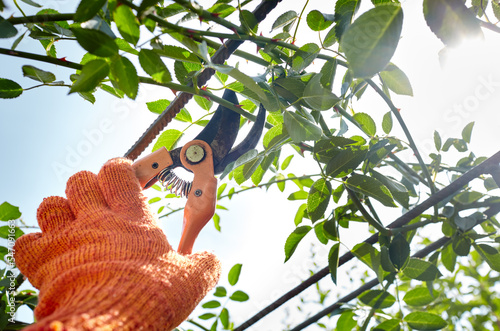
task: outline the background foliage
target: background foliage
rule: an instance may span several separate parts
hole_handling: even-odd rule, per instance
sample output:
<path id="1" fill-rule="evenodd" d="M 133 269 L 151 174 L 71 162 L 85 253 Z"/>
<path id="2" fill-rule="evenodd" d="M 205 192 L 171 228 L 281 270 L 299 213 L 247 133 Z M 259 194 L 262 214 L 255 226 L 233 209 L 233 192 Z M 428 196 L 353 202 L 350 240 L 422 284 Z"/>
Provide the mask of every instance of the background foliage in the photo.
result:
<path id="1" fill-rule="evenodd" d="M 493 194 L 498 186 L 498 153 L 489 159 L 477 156 L 469 149 L 474 123 L 466 124 L 459 137 L 443 137 L 436 131 L 433 138 L 435 150 L 428 155 L 421 155 L 397 107 L 391 102 L 394 94 L 412 96 L 411 80 L 391 60 L 398 46 L 404 20 L 404 7 L 396 1 L 373 1 L 368 12 L 357 13 L 361 0 L 338 0 L 329 12 L 307 11 L 307 0 L 301 13 L 291 10 L 281 13 L 268 36 L 263 35 L 251 10 L 257 1 L 218 1 L 208 6 L 182 0 L 139 2 L 82 0 L 74 13 L 67 14 L 43 7 L 35 16 L 25 16 L 21 6 L 42 7 L 31 0 L 13 3 L 19 9 L 19 16 L 0 18 L 0 36 L 12 40 L 11 49 L 0 48 L 1 54 L 45 62 L 74 69 L 74 73 L 66 81 L 32 65 L 22 66 L 23 75 L 36 81 L 36 85 L 24 87 L 7 77 L 0 78 L 0 98 L 24 97 L 24 91 L 44 86 L 62 86 L 93 104 L 99 89 L 121 98 L 136 99 L 140 84 L 155 84 L 179 92 L 193 93 L 196 103 L 207 113 L 196 119 L 185 107 L 175 118 L 186 125 L 183 130 L 168 128 L 157 138 L 153 150 L 163 146 L 170 150 L 185 135 L 208 122 L 216 101 L 243 115 L 241 126 L 246 126 L 260 102 L 269 111 L 262 145 L 228 166 L 220 178 L 225 180 L 218 189 L 219 211 L 227 208 L 233 195 L 257 188 L 296 186 L 296 191 L 283 198 L 302 201 L 293 221 L 296 227 L 284 244 L 284 261 L 291 259 L 305 236 L 312 236 L 329 250 L 328 261 L 310 271 L 314 278 L 329 275 L 335 285 L 342 265 L 354 257 L 359 262 L 352 283 L 360 288 L 330 307 L 325 304 L 326 297 L 336 295 L 334 286 L 324 289 L 315 282 L 319 300 L 311 303 L 318 314 L 308 317 L 300 326 L 284 325 L 297 331 L 311 324 L 330 330 L 438 330 L 455 328 L 500 330 L 496 289 L 500 267 L 496 215 L 500 206 L 500 198 Z M 425 0 L 422 6 L 428 27 L 445 45 L 442 55 L 465 39 L 481 37 L 484 28 L 499 32 L 490 19 L 500 20 L 500 8 L 496 1 Z M 182 327 L 208 330 L 245 329 L 234 325 L 229 310 L 231 305 L 251 299 L 237 285 L 242 266 L 238 263 L 229 271 L 227 287 L 221 284 L 201 306 L 202 312 Z M 246 41 L 255 45 L 257 54 L 238 50 L 226 64 L 215 64 L 211 58 L 222 42 L 229 39 Z M 356 101 L 363 98 L 368 89 L 377 93 L 388 108 L 381 120 L 372 116 L 370 109 L 356 109 Z M 371 236 L 347 251 L 341 237 L 353 222 L 363 222 Z M 78 64 L 57 56 L 58 41 L 67 41 L 87 51 Z M 1 326 L 5 330 L 23 327 L 22 323 L 8 321 L 8 277 L 13 271 L 4 269 Z M 162 218 L 180 210 L 169 208 L 175 195 L 155 186 L 162 195 L 149 201 Z M 36 306 L 35 292 L 13 291 L 17 308 L 22 305 Z M 19 219 L 21 215 L 14 206 L 4 202 L 0 207 L 0 220 L 6 222 Z M 239 105 L 229 104 L 217 96 L 222 88 L 232 89 L 244 98 Z M 304 30 L 318 32 L 319 41 L 295 46 L 296 37 Z M 25 37 L 39 41 L 45 53 L 17 49 Z M 151 112 L 161 114 L 172 100 L 161 99 L 147 104 Z M 197 86 L 202 71 L 215 70 L 215 78 L 207 86 Z M 233 59 L 255 63 L 255 71 L 244 72 Z M 288 171 L 290 164 L 305 164 L 304 174 L 299 176 Z M 390 225 L 385 216 L 398 208 L 400 217 Z M 449 164 L 451 151 L 463 154 L 459 161 Z M 217 213 L 213 218 L 215 228 L 221 231 L 221 216 Z M 0 236 L 8 240 L 7 228 L 1 227 Z M 414 154 L 415 162 L 405 162 L 408 154 Z M 7 244 L 1 250 L 4 256 L 9 252 Z M 16 288 L 23 278 L 17 277 Z M 19 228 L 14 236 L 23 234 Z"/>

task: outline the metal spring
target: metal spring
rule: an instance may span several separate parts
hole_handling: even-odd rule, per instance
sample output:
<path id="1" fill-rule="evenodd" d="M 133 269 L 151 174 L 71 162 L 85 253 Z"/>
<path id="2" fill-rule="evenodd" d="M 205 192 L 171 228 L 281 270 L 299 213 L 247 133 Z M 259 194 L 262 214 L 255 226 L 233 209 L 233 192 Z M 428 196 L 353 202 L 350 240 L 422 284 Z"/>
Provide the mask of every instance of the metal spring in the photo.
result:
<path id="1" fill-rule="evenodd" d="M 172 168 L 167 167 L 160 172 L 157 177 L 160 182 L 163 186 L 167 188 L 173 193 L 181 197 L 187 197 L 190 191 L 192 186 L 192 182 L 183 180 L 174 173 Z"/>

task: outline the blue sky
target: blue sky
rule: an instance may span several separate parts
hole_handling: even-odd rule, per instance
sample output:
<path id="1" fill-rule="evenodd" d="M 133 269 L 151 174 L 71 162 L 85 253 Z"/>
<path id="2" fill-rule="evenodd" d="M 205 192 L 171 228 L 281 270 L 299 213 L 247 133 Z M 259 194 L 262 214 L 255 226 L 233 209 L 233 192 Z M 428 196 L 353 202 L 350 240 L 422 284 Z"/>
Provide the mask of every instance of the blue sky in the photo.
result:
<path id="1" fill-rule="evenodd" d="M 26 91 L 18 99 L 0 100 L 0 150 L 2 154 L 0 165 L 0 203 L 6 201 L 20 207 L 25 222 L 34 226 L 37 207 L 44 197 L 55 195 L 64 196 L 65 182 L 70 175 L 83 169 L 97 172 L 108 159 L 123 155 L 157 116 L 148 111 L 145 103 L 162 98 L 173 99 L 170 90 L 141 85 L 139 96 L 135 101 L 117 99 L 102 91 L 96 94 L 97 102 L 93 105 L 76 95 L 67 95 L 68 89 L 63 87 L 44 87 Z M 443 138 L 460 136 L 461 129 L 470 121 L 476 121 L 472 139 L 472 149 L 479 155 L 490 156 L 499 149 L 499 134 L 500 74 L 497 63 L 500 50 L 499 36 L 486 32 L 487 43 L 497 46 L 487 48 L 477 42 L 468 44 L 452 54 L 446 68 L 440 67 L 438 55 L 443 46 L 427 27 L 423 19 L 421 3 L 403 2 L 405 21 L 401 42 L 393 60 L 410 78 L 415 94 L 413 98 L 393 95 L 393 102 L 399 107 L 423 154 L 432 152 L 432 132 L 437 128 Z M 230 211 L 221 212 L 223 232 L 219 233 L 209 223 L 200 236 L 194 250 L 213 250 L 223 262 L 224 272 L 220 285 L 228 285 L 224 278 L 231 265 L 243 262 L 243 272 L 240 287 L 251 295 L 251 302 L 229 306 L 238 324 L 249 317 L 271 300 L 308 276 L 307 268 L 311 266 L 308 243 L 301 244 L 296 254 L 287 264 L 283 265 L 283 246 L 287 236 L 294 229 L 293 218 L 299 203 L 283 200 L 285 196 L 297 189 L 289 184 L 284 196 L 274 187 L 268 193 L 258 190 L 236 196 L 233 200 L 220 202 Z M 73 70 L 42 63 L 0 55 L 0 77 L 12 79 L 26 88 L 36 85 L 35 81 L 22 77 L 21 66 L 27 64 L 55 73 L 58 79 L 68 82 Z M 367 112 L 376 119 L 378 125 L 387 108 L 372 92 L 355 105 L 355 111 Z M 178 213 L 166 220 L 162 218 L 162 225 L 172 245 L 176 246 L 180 235 L 182 214 Z M 84 52 L 71 42 L 59 41 L 57 45 L 59 58 L 65 56 L 69 61 L 79 62 Z M 269 35 L 270 26 L 278 14 L 290 9 L 301 10 L 302 1 L 283 1 L 262 28 L 264 35 Z M 63 12 L 73 12 L 77 2 L 63 0 L 46 2 L 48 6 Z M 284 315 L 283 311 L 261 323 L 259 330 L 274 330 L 280 327 L 280 322 Z M 42 54 L 43 50 L 39 43 L 27 38 L 18 46 L 19 50 Z M 357 235 L 366 227 L 355 225 L 345 235 L 347 246 L 364 238 Z M 298 46 L 317 39 L 316 34 L 305 34 L 298 37 Z M 306 11 L 319 8 L 326 12 L 334 12 L 324 8 L 321 0 L 311 1 Z M 311 165 L 293 162 L 291 170 L 298 175 Z M 318 247 L 318 259 L 325 264 L 326 248 Z M 9 48 L 14 39 L 0 39 L 0 47 Z M 195 114 L 201 114 L 192 101 L 187 108 Z M 243 71 L 251 69 L 242 61 L 239 66 Z M 186 126 L 173 122 L 169 128 Z M 248 49 L 253 52 L 256 46 L 250 45 Z M 28 14 L 30 8 L 21 3 Z M 150 196 L 156 192 L 145 192 Z"/>

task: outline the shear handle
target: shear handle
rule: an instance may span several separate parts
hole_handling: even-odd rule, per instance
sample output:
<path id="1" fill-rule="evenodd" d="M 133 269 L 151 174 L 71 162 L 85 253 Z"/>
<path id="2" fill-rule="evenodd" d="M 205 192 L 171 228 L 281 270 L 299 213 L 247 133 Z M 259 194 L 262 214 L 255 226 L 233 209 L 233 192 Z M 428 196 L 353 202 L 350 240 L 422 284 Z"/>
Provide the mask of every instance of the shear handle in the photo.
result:
<path id="1" fill-rule="evenodd" d="M 170 166 L 174 163 L 169 152 L 165 147 L 161 147 L 161 148 L 150 154 L 142 158 L 135 162 L 132 166 L 139 181 L 140 185 L 142 189 L 146 189 L 150 187 L 157 182 L 157 176 L 161 170 Z"/>

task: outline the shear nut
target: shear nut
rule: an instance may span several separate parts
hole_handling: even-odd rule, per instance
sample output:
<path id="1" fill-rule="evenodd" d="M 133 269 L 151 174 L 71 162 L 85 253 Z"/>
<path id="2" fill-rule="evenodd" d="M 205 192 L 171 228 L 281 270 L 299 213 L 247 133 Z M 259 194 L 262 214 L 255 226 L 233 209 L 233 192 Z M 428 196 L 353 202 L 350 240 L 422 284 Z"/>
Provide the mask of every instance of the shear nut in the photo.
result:
<path id="1" fill-rule="evenodd" d="M 204 159 L 205 155 L 205 151 L 201 146 L 197 145 L 192 145 L 187 148 L 186 153 L 186 160 L 192 164 L 195 164 L 200 162 Z"/>

